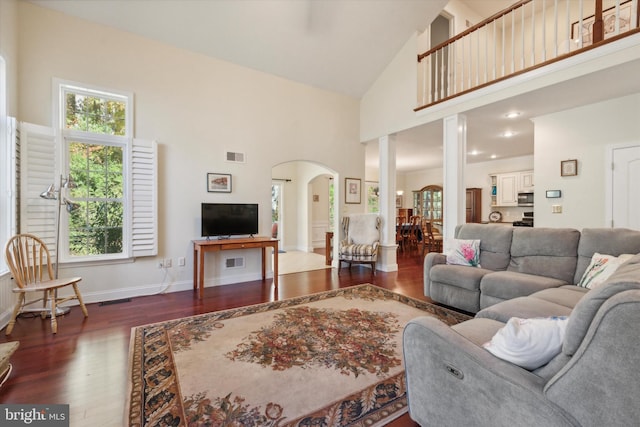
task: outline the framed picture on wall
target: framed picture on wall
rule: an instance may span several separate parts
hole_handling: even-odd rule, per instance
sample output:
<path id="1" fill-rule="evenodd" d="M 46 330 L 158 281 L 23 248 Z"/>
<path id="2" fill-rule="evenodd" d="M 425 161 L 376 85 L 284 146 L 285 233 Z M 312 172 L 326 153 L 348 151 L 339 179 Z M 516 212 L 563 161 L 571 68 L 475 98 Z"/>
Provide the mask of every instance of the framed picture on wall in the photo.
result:
<path id="1" fill-rule="evenodd" d="M 345 178 L 345 204 L 361 204 L 361 180 L 354 178 Z"/>
<path id="2" fill-rule="evenodd" d="M 231 174 L 209 173 L 207 175 L 207 192 L 215 192 L 230 193 L 232 190 L 232 178 Z"/>
<path id="3" fill-rule="evenodd" d="M 561 161 L 561 176 L 575 176 L 578 174 L 577 171 L 577 160 L 573 159 L 574 160 L 569 160 Z"/>

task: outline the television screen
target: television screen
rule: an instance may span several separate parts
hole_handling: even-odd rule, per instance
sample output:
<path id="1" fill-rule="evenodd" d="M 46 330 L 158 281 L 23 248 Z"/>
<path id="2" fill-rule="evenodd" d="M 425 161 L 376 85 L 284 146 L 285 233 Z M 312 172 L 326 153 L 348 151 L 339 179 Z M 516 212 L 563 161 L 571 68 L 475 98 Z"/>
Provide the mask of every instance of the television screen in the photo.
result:
<path id="1" fill-rule="evenodd" d="M 241 204 L 219 203 L 202 203 L 201 214 L 201 233 L 203 237 L 220 237 L 236 235 L 253 235 L 258 233 L 258 204 Z"/>

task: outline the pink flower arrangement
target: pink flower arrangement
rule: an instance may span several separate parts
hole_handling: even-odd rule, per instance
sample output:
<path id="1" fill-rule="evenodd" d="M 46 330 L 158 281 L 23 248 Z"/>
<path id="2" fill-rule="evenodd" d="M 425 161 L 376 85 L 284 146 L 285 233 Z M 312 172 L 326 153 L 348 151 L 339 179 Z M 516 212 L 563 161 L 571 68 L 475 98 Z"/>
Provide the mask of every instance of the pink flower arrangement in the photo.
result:
<path id="1" fill-rule="evenodd" d="M 478 266 L 479 262 L 479 258 L 478 253 L 471 244 L 467 243 L 462 243 L 458 252 L 471 266 Z"/>

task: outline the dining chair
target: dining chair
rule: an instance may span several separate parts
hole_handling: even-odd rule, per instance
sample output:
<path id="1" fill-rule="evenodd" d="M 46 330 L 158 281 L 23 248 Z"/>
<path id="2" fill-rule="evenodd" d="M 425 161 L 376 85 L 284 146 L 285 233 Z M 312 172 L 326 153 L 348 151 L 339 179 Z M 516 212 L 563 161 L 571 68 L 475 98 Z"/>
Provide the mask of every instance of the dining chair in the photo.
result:
<path id="1" fill-rule="evenodd" d="M 410 217 L 408 230 L 407 234 L 407 238 L 410 252 L 414 248 L 418 250 L 420 241 L 422 236 L 421 229 L 420 231 L 422 217 L 418 215 L 414 215 Z"/>
<path id="2" fill-rule="evenodd" d="M 397 243 L 399 249 L 401 249 L 403 253 L 405 248 L 404 241 L 403 227 L 406 221 L 406 217 L 404 216 L 396 216 L 396 245 Z"/>
<path id="3" fill-rule="evenodd" d="M 77 300 L 85 317 L 89 316 L 77 285 L 82 279 L 81 277 L 61 278 L 55 278 L 52 266 L 50 253 L 45 243 L 37 236 L 30 234 L 19 234 L 12 237 L 7 243 L 5 249 L 5 254 L 8 265 L 17 286 L 13 289 L 13 293 L 18 293 L 18 299 L 6 329 L 6 335 L 10 335 L 16 322 L 17 316 L 24 311 L 27 306 L 42 301 L 42 309 L 29 309 L 28 311 L 40 312 L 43 321 L 49 313 L 51 317 L 51 325 L 52 333 L 57 334 L 57 327 L 56 312 L 58 305 L 71 300 Z M 74 292 L 71 296 L 58 297 L 58 290 L 68 286 L 72 286 Z M 26 301 L 26 294 L 43 292 L 43 296 L 34 300 Z"/>
<path id="4" fill-rule="evenodd" d="M 431 221 L 424 221 L 426 236 L 427 248 L 429 252 L 442 252 L 442 248 L 443 236 L 439 233 L 434 233 L 434 228 Z"/>

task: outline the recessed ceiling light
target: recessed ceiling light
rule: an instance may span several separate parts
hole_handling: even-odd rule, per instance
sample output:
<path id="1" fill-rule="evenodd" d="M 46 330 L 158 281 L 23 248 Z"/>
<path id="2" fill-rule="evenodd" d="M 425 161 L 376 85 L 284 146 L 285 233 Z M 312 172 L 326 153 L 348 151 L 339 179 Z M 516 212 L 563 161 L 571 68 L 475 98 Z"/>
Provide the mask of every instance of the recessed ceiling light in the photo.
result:
<path id="1" fill-rule="evenodd" d="M 495 154 L 493 154 L 489 157 L 492 159 L 498 158 L 497 157 L 497 155 Z"/>
<path id="2" fill-rule="evenodd" d="M 504 137 L 509 138 L 514 136 L 515 134 L 515 132 L 509 131 L 505 131 L 503 134 Z"/>
<path id="3" fill-rule="evenodd" d="M 519 112 L 514 112 L 516 111 L 508 113 L 505 116 L 508 118 L 512 119 L 520 116 L 522 114 Z"/>
<path id="4" fill-rule="evenodd" d="M 473 150 L 469 152 L 469 155 L 471 155 L 475 156 L 479 154 L 480 153 L 476 150 Z"/>

